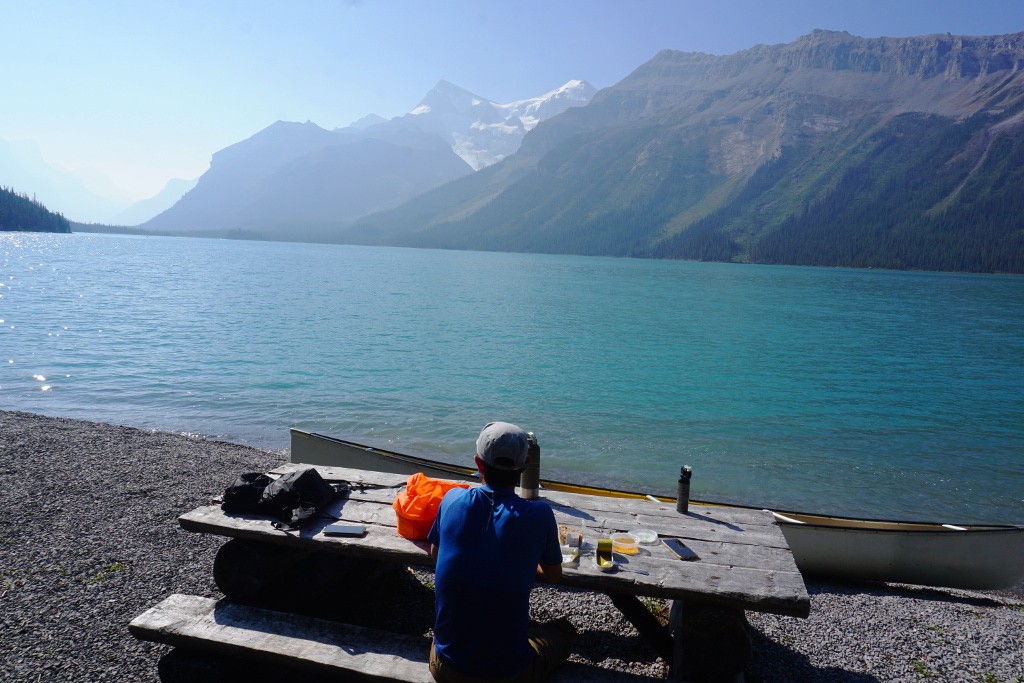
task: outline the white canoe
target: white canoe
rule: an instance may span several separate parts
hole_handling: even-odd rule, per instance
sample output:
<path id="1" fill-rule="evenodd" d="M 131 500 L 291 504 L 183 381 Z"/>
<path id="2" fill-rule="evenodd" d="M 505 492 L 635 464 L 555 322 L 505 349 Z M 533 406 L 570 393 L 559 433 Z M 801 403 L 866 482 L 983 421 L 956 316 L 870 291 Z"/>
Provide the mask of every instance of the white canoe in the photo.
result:
<path id="1" fill-rule="evenodd" d="M 838 579 L 891 582 L 970 589 L 997 589 L 1015 586 L 1024 576 L 1024 526 L 952 524 L 872 520 L 784 511 L 771 511 L 784 534 L 802 574 Z M 291 432 L 291 461 L 298 463 L 327 465 L 406 474 L 422 472 L 432 477 L 474 480 L 476 469 L 398 453 L 294 428 Z M 645 498 L 646 494 L 541 479 L 542 488 L 612 497 Z M 722 506 L 726 504 L 691 500 L 691 505 Z M 667 503 L 673 499 L 658 497 Z"/>
<path id="2" fill-rule="evenodd" d="M 1013 587 L 1024 577 L 1024 527 L 1018 526 L 924 523 L 871 520 L 788 512 L 774 512 L 802 573 L 842 579 L 891 582 L 970 589 L 995 589 Z"/>

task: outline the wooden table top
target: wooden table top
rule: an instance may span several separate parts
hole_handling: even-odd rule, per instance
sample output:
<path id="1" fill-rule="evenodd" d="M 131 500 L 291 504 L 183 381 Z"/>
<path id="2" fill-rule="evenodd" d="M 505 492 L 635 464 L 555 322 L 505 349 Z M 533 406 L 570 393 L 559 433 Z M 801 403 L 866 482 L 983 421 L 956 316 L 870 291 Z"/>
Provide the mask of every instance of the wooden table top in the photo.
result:
<path id="1" fill-rule="evenodd" d="M 564 568 L 561 584 L 606 592 L 674 599 L 699 600 L 749 610 L 805 617 L 810 611 L 809 595 L 784 537 L 770 512 L 722 506 L 693 506 L 688 514 L 680 515 L 671 504 L 638 499 L 622 499 L 543 490 L 539 500 L 550 505 L 558 523 L 576 528 L 585 520 L 583 552 L 577 566 Z M 361 537 L 326 537 L 320 532 L 331 520 L 323 517 L 302 531 L 288 532 L 275 529 L 267 518 L 223 512 L 218 505 L 204 506 L 178 517 L 185 530 L 304 547 L 313 542 L 322 550 L 432 567 L 426 542 L 413 542 L 397 535 L 397 517 L 391 505 L 408 476 L 317 465 L 323 478 L 389 487 L 354 491 L 323 511 L 346 522 L 366 524 L 367 534 Z M 593 548 L 598 538 L 639 528 L 654 530 L 661 537 L 679 537 L 701 557 L 696 561 L 680 561 L 663 544 L 641 545 L 637 555 L 614 554 L 619 567 L 611 572 L 600 572 L 593 563 Z M 268 473 L 276 476 L 306 465 L 286 464 Z"/>

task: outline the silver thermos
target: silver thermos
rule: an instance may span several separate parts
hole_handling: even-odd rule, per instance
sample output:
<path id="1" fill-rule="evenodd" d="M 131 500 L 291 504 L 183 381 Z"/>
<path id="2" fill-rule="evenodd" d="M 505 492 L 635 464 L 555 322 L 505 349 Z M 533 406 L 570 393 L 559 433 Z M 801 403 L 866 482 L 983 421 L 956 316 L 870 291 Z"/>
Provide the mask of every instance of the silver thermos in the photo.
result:
<path id="1" fill-rule="evenodd" d="M 520 496 L 525 499 L 535 499 L 539 497 L 540 449 L 535 435 L 532 431 L 527 433 L 528 443 L 528 456 L 527 463 L 520 479 Z"/>
<path id="2" fill-rule="evenodd" d="M 692 470 L 690 466 L 683 466 L 680 470 L 680 476 L 677 486 L 677 503 L 676 508 L 678 513 L 685 514 L 688 512 L 689 497 L 690 491 L 690 481 L 692 474 Z"/>

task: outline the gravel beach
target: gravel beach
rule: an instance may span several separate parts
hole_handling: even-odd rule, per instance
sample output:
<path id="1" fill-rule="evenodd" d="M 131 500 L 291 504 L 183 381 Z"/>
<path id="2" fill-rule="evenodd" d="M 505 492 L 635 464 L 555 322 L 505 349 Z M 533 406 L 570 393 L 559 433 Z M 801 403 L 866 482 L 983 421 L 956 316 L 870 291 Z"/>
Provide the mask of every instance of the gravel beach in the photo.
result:
<path id="1" fill-rule="evenodd" d="M 220 598 L 210 571 L 221 539 L 181 531 L 175 517 L 217 496 L 242 471 L 265 471 L 287 460 L 287 454 L 174 434 L 0 410 L 0 502 L 0 681 L 156 681 L 158 661 L 170 648 L 135 640 L 126 628 L 133 617 L 174 591 Z M 813 608 L 808 620 L 748 613 L 755 653 L 748 680 L 777 682 L 822 681 L 931 681 L 1024 682 L 1024 586 L 995 593 L 876 584 L 842 584 L 807 581 Z M 538 587 L 533 594 L 534 617 L 568 616 L 581 631 L 573 658 L 614 669 L 664 675 L 666 666 L 603 596 L 576 590 Z M 429 627 L 432 606 L 429 571 L 407 572 L 405 581 L 387 603 L 358 610 L 366 623 L 423 635 Z"/>

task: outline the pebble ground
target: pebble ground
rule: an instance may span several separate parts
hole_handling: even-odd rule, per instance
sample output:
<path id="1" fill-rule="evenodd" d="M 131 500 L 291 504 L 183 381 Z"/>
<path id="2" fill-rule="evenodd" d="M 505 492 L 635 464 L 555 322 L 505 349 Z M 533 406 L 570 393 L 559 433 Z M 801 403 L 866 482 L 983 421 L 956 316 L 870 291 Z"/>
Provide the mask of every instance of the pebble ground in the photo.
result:
<path id="1" fill-rule="evenodd" d="M 285 461 L 288 455 L 181 435 L 0 410 L 0 681 L 158 681 L 157 665 L 170 648 L 133 639 L 126 629 L 131 618 L 175 591 L 220 598 L 210 570 L 221 539 L 181 531 L 176 516 L 209 501 L 243 471 L 265 471 Z M 771 682 L 971 681 L 981 683 L 1024 683 L 1024 586 L 1001 592 L 974 592 L 880 584 L 841 584 L 807 581 L 813 608 L 808 620 L 748 613 L 755 650 L 747 680 Z M 666 667 L 629 624 L 622 619 L 606 597 L 584 591 L 543 587 L 535 590 L 532 601 L 534 618 L 569 617 L 580 631 L 573 658 L 614 669 L 664 676 Z M 357 610 L 368 625 L 389 627 L 427 636 L 433 607 L 429 571 L 408 572 L 389 599 Z"/>

